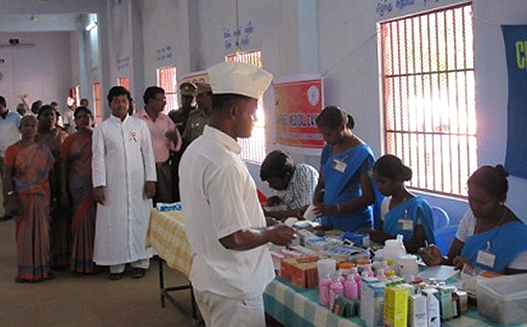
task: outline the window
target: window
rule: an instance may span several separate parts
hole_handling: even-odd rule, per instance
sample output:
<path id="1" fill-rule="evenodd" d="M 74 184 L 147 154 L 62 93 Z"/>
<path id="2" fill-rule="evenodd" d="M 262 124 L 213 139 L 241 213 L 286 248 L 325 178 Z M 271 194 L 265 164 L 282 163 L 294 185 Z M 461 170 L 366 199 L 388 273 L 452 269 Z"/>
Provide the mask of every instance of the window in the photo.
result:
<path id="1" fill-rule="evenodd" d="M 102 122 L 102 111 L 101 90 L 101 83 L 94 83 L 93 86 L 93 97 L 95 101 L 94 106 L 94 112 L 95 122 L 98 124 Z"/>
<path id="2" fill-rule="evenodd" d="M 170 67 L 158 68 L 157 71 L 157 82 L 158 86 L 164 89 L 167 103 L 164 110 L 165 114 L 169 112 L 170 110 L 178 108 L 178 100 L 177 93 L 178 87 L 176 73 L 176 66 L 168 66 Z"/>
<path id="3" fill-rule="evenodd" d="M 265 133 L 265 120 L 262 100 L 260 99 L 258 103 L 258 108 L 256 114 L 258 119 L 253 128 L 251 138 L 238 140 L 241 146 L 241 156 L 242 160 L 258 163 L 262 163 L 266 156 Z M 260 49 L 255 51 L 239 52 L 226 56 L 225 61 L 237 61 L 252 64 L 261 68 L 262 66 L 261 53 Z"/>
<path id="4" fill-rule="evenodd" d="M 129 78 L 127 77 L 120 77 L 122 78 L 118 78 L 117 85 L 126 88 L 128 90 L 130 90 L 129 85 Z"/>
<path id="5" fill-rule="evenodd" d="M 399 156 L 414 172 L 414 176 L 409 185 L 417 189 L 457 196 L 466 196 L 466 180 L 477 167 L 474 60 L 473 43 L 472 4 L 464 4 L 432 12 L 385 22 L 380 24 L 380 43 L 382 59 L 382 80 L 385 142 L 385 152 Z"/>
<path id="6" fill-rule="evenodd" d="M 80 85 L 76 85 L 75 87 L 71 88 L 70 89 L 70 97 L 75 100 L 75 105 L 78 106 L 80 105 Z"/>

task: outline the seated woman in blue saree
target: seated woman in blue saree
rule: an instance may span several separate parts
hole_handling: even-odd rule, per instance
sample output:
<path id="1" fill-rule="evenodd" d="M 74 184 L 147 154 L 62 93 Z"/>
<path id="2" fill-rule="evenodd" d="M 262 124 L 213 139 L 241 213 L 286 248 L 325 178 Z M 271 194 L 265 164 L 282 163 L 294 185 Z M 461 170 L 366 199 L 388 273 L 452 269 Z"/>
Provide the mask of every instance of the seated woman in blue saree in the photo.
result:
<path id="1" fill-rule="evenodd" d="M 520 273 L 527 273 L 527 226 L 508 208 L 504 205 L 508 188 L 507 173 L 502 165 L 494 166 L 482 166 L 472 174 L 468 181 L 468 193 L 470 210 L 461 220 L 456 236 L 446 257 L 441 256 L 438 247 L 432 246 L 418 250 L 424 261 L 429 265 L 447 264 L 455 265 L 457 269 L 462 269 L 464 265 L 475 267 L 494 272 L 507 274 Z"/>
<path id="2" fill-rule="evenodd" d="M 327 143 L 322 152 L 321 161 L 321 170 L 314 197 L 315 213 L 326 228 L 352 232 L 364 227 L 372 228 L 373 216 L 372 205 L 375 199 L 375 194 L 373 185 L 370 175 L 371 168 L 375 160 L 371 148 L 352 133 L 353 119 L 337 107 L 329 106 L 322 111 L 316 121 L 318 129 Z"/>
<path id="3" fill-rule="evenodd" d="M 425 199 L 415 196 L 408 191 L 405 186 L 405 182 L 411 180 L 412 176 L 412 171 L 410 167 L 404 165 L 398 157 L 391 155 L 384 155 L 376 161 L 373 167 L 373 175 L 380 191 L 385 197 L 382 203 L 381 210 L 381 225 L 379 230 L 369 229 L 362 229 L 358 232 L 364 232 L 369 234 L 372 241 L 379 243 L 383 243 L 388 239 L 394 238 L 399 234 L 403 235 L 403 241 L 407 251 L 411 253 L 416 253 L 420 247 L 426 246 L 426 242 L 431 244 L 435 242 L 434 233 L 434 226 L 432 212 L 429 205 Z"/>

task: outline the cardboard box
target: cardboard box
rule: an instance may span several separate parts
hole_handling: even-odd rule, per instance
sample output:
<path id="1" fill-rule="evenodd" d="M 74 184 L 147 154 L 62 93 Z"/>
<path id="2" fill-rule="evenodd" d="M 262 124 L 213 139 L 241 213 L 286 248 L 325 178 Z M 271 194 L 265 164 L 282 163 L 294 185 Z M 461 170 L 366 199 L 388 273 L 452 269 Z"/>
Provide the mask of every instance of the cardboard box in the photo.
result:
<path id="1" fill-rule="evenodd" d="M 400 284 L 395 286 L 386 287 L 384 294 L 384 327 L 407 327 L 408 303 L 408 297 L 409 285 Z"/>
<path id="2" fill-rule="evenodd" d="M 318 286 L 318 278 L 317 261 L 325 257 L 317 255 L 313 255 L 309 256 L 303 256 L 292 258 L 282 259 L 281 264 L 281 276 L 286 279 L 292 282 L 293 284 L 302 288 L 312 288 Z"/>

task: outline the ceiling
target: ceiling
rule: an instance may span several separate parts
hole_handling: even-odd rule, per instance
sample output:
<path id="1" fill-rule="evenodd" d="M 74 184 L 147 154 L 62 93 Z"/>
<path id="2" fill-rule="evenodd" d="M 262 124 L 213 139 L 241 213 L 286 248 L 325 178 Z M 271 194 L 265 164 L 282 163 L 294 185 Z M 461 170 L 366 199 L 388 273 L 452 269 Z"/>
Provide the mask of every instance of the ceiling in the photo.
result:
<path id="1" fill-rule="evenodd" d="M 82 29 L 84 27 L 81 26 L 82 18 L 85 14 L 75 13 L 64 13 L 60 14 L 12 14 L 8 15 L 0 14 L 0 32 L 26 32 L 49 31 L 73 31 Z"/>

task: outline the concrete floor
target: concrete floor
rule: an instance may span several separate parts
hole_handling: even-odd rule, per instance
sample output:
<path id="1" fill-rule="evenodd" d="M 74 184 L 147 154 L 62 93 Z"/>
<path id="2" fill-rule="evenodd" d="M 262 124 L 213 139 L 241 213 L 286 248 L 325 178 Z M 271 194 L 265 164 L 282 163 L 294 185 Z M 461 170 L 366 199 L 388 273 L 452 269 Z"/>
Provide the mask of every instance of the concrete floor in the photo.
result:
<path id="1" fill-rule="evenodd" d="M 56 279 L 36 283 L 18 284 L 14 282 L 16 266 L 15 225 L 13 219 L 5 222 L 0 222 L 0 326 L 6 327 L 45 326 L 63 327 L 70 326 L 86 327 L 101 326 L 116 327 L 121 326 L 134 327 L 157 326 L 192 326 L 191 320 L 167 302 L 165 309 L 160 307 L 158 276 L 158 262 L 153 260 L 145 278 L 136 280 L 126 276 L 118 281 L 110 281 L 106 270 L 96 275 L 86 276 L 74 276 L 66 271 L 57 273 Z M 188 282 L 184 276 L 174 270 L 165 268 L 165 285 L 182 285 Z M 190 291 L 184 290 L 174 295 L 190 313 Z"/>

